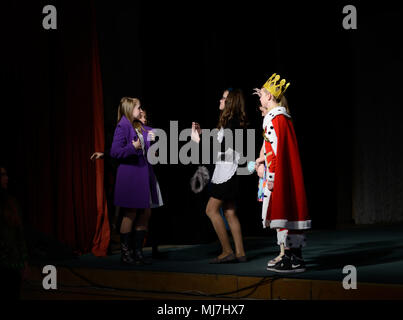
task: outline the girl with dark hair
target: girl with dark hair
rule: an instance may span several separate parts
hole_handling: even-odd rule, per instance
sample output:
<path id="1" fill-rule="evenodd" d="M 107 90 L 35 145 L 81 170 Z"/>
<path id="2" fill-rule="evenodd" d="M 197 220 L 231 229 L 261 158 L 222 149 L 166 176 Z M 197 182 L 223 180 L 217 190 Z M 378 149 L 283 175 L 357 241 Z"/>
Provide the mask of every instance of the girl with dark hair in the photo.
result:
<path id="1" fill-rule="evenodd" d="M 220 115 L 217 127 L 219 130 L 216 138 L 220 146 L 221 152 L 215 155 L 215 165 L 211 180 L 210 191 L 210 197 L 206 209 L 206 214 L 210 219 L 216 232 L 222 248 L 222 253 L 217 257 L 211 260 L 210 263 L 221 263 L 246 262 L 246 257 L 243 242 L 241 228 L 236 212 L 236 201 L 239 197 L 239 185 L 237 173 L 238 165 L 242 150 L 235 150 L 225 141 L 228 136 L 228 129 L 232 133 L 232 137 L 235 137 L 235 129 L 240 129 L 245 130 L 247 123 L 245 111 L 245 103 L 242 91 L 238 89 L 233 90 L 229 89 L 224 91 L 222 98 L 220 100 Z M 235 246 L 235 255 L 231 246 L 227 232 L 224 219 L 220 214 L 220 208 L 222 208 L 232 234 Z M 192 139 L 198 143 L 200 140 L 201 129 L 198 123 L 192 122 Z M 246 138 L 246 132 L 243 132 L 243 137 Z"/>

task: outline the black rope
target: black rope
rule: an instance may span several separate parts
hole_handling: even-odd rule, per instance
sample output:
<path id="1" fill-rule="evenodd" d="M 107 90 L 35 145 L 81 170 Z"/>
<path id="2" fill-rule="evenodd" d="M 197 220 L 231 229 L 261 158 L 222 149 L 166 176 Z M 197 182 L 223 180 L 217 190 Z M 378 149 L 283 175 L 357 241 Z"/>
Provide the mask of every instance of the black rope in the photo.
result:
<path id="1" fill-rule="evenodd" d="M 265 284 L 274 282 L 276 280 L 282 278 L 278 276 L 270 277 L 265 277 L 254 284 L 235 290 L 221 293 L 209 294 L 200 292 L 198 293 L 174 291 L 145 290 L 134 289 L 128 288 L 120 288 L 102 285 L 96 283 L 92 281 L 75 271 L 70 267 L 66 267 L 70 272 L 82 280 L 90 284 L 89 286 L 69 285 L 61 285 L 62 287 L 73 288 L 86 288 L 110 290 L 117 291 L 121 291 L 141 293 L 166 294 L 171 294 L 191 296 L 208 297 L 227 298 L 238 299 L 242 299 L 246 298 L 250 296 L 260 287 Z M 235 294 L 249 289 L 252 289 L 252 291 L 243 296 L 239 297 L 229 296 L 227 295 Z"/>

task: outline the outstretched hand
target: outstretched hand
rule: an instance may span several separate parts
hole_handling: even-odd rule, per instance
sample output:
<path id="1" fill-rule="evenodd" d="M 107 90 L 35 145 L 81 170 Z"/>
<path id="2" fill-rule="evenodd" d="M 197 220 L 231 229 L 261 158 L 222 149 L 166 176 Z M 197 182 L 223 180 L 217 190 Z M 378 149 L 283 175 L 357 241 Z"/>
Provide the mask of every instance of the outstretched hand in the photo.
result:
<path id="1" fill-rule="evenodd" d="M 90 158 L 90 160 L 95 160 L 102 159 L 104 157 L 104 153 L 100 152 L 94 152 Z"/>
<path id="2" fill-rule="evenodd" d="M 200 139 L 201 129 L 199 124 L 195 122 L 192 122 L 192 128 L 191 139 L 196 142 L 199 143 Z"/>
<path id="3" fill-rule="evenodd" d="M 192 122 L 192 128 L 194 127 L 196 131 L 197 131 L 200 136 L 201 133 L 201 129 L 199 123 L 195 122 Z"/>

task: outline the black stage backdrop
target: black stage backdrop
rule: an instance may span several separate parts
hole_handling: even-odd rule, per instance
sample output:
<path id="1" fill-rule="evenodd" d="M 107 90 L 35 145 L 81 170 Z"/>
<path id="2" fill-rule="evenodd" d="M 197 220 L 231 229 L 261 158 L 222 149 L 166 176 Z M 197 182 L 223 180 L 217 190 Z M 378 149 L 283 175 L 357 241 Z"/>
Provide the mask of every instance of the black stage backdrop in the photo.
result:
<path id="1" fill-rule="evenodd" d="M 247 109 L 252 128 L 256 129 L 256 153 L 261 145 L 261 116 L 257 111 L 258 99 L 252 95 L 253 88 L 261 86 L 273 72 L 279 73 L 291 81 L 288 97 L 298 137 L 309 199 L 309 205 L 315 228 L 334 228 L 339 214 L 341 222 L 351 222 L 351 145 L 354 78 L 352 47 L 356 31 L 347 31 L 342 28 L 342 7 L 335 5 L 302 4 L 290 7 L 276 4 L 239 5 L 228 3 L 220 3 L 212 5 L 190 3 L 186 5 L 170 2 L 156 6 L 151 1 L 138 4 L 124 3 L 112 7 L 106 3 L 99 4 L 98 9 L 101 62 L 103 70 L 105 105 L 105 119 L 109 119 L 107 145 L 111 141 L 119 98 L 124 95 L 139 96 L 148 112 L 153 126 L 169 130 L 169 120 L 178 120 L 181 128 L 190 127 L 192 121 L 198 121 L 202 127 L 214 128 L 218 117 L 218 101 L 225 87 L 241 87 L 247 98 Z M 166 205 L 160 212 L 159 219 L 165 221 L 168 237 L 175 241 L 213 239 L 215 235 L 204 212 L 208 196 L 192 194 L 188 183 L 197 166 L 163 165 L 156 167 Z M 257 182 L 256 176 L 242 177 L 244 185 L 239 211 L 244 233 L 248 235 L 263 234 L 260 221 L 261 204 L 256 202 Z M 345 117 L 339 117 L 343 109 Z"/>
<path id="2" fill-rule="evenodd" d="M 95 7 L 103 89 L 106 149 L 111 145 L 119 100 L 124 96 L 138 97 L 147 111 L 151 126 L 169 131 L 170 121 L 179 121 L 180 129 L 190 128 L 192 121 L 198 121 L 203 128 L 214 128 L 218 118 L 218 101 L 226 87 L 239 87 L 245 91 L 250 127 L 256 129 L 256 156 L 261 144 L 261 116 L 257 111 L 258 99 L 252 95 L 253 88 L 261 86 L 273 72 L 277 72 L 291 82 L 287 94 L 299 144 L 313 228 L 329 228 L 354 223 L 398 222 L 403 220 L 403 163 L 400 153 L 402 104 L 399 88 L 402 68 L 402 53 L 398 41 L 402 12 L 392 4 L 381 7 L 365 3 L 356 4 L 358 15 L 358 30 L 343 30 L 343 7 L 349 3 L 315 3 L 303 2 L 282 4 L 275 1 L 235 3 L 124 1 L 95 1 Z M 155 170 L 160 183 L 165 206 L 154 211 L 154 221 L 162 243 L 197 243 L 215 239 L 214 231 L 204 212 L 208 197 L 206 193 L 196 195 L 191 192 L 189 182 L 197 165 L 156 165 Z M 22 190 L 19 194 L 22 202 L 26 204 L 27 180 L 16 171 L 36 170 L 42 163 L 41 154 L 37 154 L 38 161 L 22 168 L 15 165 L 17 158 L 24 156 L 24 142 L 15 147 L 12 141 L 26 141 L 26 131 L 15 130 L 15 120 L 30 108 L 53 105 L 48 100 L 56 94 L 58 86 L 19 68 L 20 62 L 7 56 L 3 61 L 10 71 L 6 78 L 21 77 L 32 85 L 31 90 L 41 91 L 33 105 L 18 102 L 26 93 L 12 86 L 19 81 L 10 81 L 2 109 L 2 125 L 1 129 L 2 155 Z M 238 211 L 245 236 L 254 236 L 270 233 L 261 229 L 260 214 L 261 205 L 256 200 L 257 176 L 245 176 Z M 43 5 L 67 6 L 66 2 L 49 0 L 11 8 L 25 11 L 24 16 L 35 14 L 37 18 L 19 22 L 21 30 L 33 28 L 33 24 L 41 25 Z M 83 17 L 82 2 L 73 2 L 69 15 L 60 10 L 61 20 L 75 21 L 74 11 Z M 113 162 L 106 163 L 106 189 L 111 203 L 111 189 L 115 167 Z M 42 50 L 49 60 L 49 72 L 58 65 L 50 41 Z M 16 40 L 13 28 L 3 29 L 6 46 Z M 57 31 L 41 31 L 56 40 L 64 24 L 60 23 Z M 29 57 L 36 41 L 31 38 L 22 57 Z M 14 20 L 3 11 L 3 20 L 12 26 Z M 44 137 L 51 147 L 57 143 L 52 136 Z M 54 83 L 63 83 L 63 74 L 53 73 L 60 77 L 54 79 Z M 44 116 L 36 125 L 43 126 L 50 121 Z M 46 188 L 60 188 L 61 180 Z M 39 197 L 37 201 L 50 201 L 45 197 Z M 39 220 L 44 219 L 40 212 L 36 212 Z M 88 146 L 88 156 L 94 151 Z"/>

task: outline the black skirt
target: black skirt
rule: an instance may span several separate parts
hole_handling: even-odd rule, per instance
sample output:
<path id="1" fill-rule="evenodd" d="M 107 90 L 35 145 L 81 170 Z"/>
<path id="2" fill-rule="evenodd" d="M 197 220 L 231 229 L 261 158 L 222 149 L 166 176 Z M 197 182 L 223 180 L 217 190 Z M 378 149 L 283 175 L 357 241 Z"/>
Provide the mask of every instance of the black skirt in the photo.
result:
<path id="1" fill-rule="evenodd" d="M 210 196 L 220 200 L 227 201 L 237 201 L 239 198 L 239 186 L 238 177 L 236 173 L 226 182 L 220 184 L 216 184 L 212 182 L 210 182 L 210 187 L 209 185 L 210 192 Z"/>

